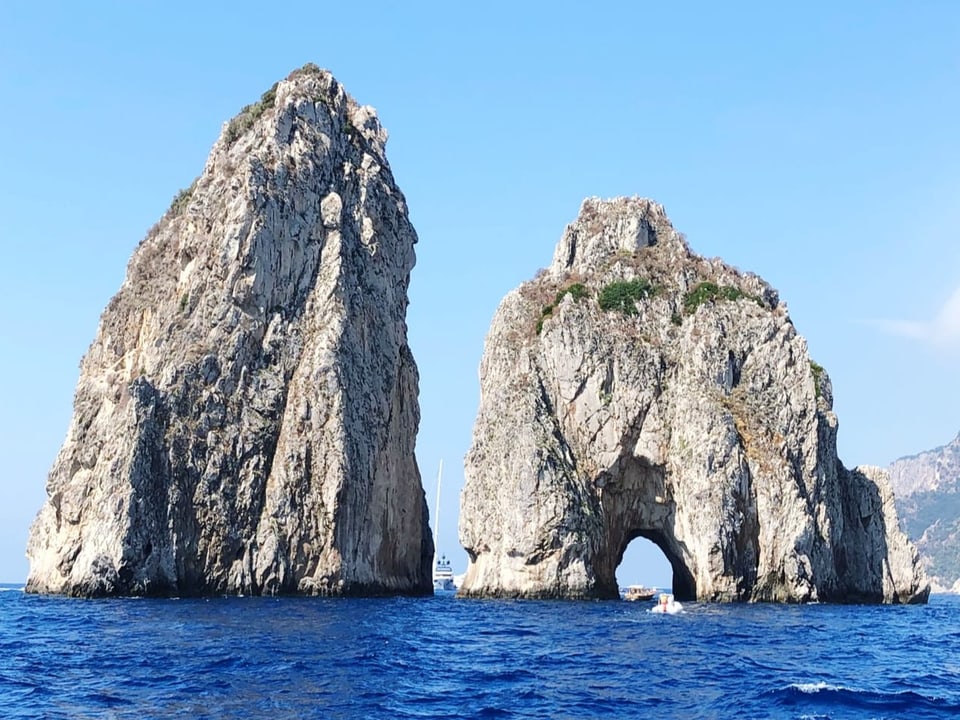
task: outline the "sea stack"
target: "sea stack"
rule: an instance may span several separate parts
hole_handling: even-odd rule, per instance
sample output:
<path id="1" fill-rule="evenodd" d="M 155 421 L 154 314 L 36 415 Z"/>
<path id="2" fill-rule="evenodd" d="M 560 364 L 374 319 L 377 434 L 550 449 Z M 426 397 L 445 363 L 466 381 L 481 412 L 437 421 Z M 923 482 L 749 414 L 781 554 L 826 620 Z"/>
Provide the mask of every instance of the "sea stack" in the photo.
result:
<path id="1" fill-rule="evenodd" d="M 329 73 L 309 64 L 277 84 L 225 125 L 202 171 L 134 251 L 122 287 L 103 312 L 95 340 L 83 360 L 68 434 L 47 480 L 47 499 L 30 532 L 28 591 L 74 595 L 318 594 L 323 595 L 424 594 L 431 592 L 432 537 L 414 447 L 419 421 L 417 369 L 408 345 L 405 318 L 416 236 L 383 151 L 387 136 L 372 108 L 358 105 Z"/>
<path id="2" fill-rule="evenodd" d="M 927 601 L 929 587 L 915 550 L 899 527 L 888 477 L 876 467 L 845 468 L 838 459 L 830 377 L 810 356 L 777 293 L 759 277 L 693 253 L 657 203 L 637 197 L 587 201 L 562 236 L 549 269 L 504 297 L 491 324 L 481 364 L 481 402 L 466 463 L 459 536 L 471 559 L 459 594 L 472 597 L 618 598 L 615 571 L 630 540 L 643 536 L 656 544 L 672 565 L 674 594 L 681 600 L 734 601 L 915 603 Z"/>

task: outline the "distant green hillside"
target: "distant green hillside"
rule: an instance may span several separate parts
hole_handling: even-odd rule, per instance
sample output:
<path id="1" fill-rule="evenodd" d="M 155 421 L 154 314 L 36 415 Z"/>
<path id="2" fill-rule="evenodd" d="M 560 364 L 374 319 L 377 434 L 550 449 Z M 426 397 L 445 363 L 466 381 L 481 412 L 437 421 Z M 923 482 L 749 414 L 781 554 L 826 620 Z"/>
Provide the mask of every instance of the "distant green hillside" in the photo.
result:
<path id="1" fill-rule="evenodd" d="M 888 468 L 895 494 L 896 505 L 903 529 L 916 544 L 931 579 L 945 589 L 951 588 L 960 578 L 960 434 L 951 443 L 933 450 L 897 460 Z"/>
<path id="2" fill-rule="evenodd" d="M 937 578 L 943 587 L 951 587 L 960 577 L 960 495 L 956 492 L 934 492 L 917 493 L 896 503 L 903 528 L 911 539 L 917 543 L 920 553 L 924 557 L 928 574 Z"/>

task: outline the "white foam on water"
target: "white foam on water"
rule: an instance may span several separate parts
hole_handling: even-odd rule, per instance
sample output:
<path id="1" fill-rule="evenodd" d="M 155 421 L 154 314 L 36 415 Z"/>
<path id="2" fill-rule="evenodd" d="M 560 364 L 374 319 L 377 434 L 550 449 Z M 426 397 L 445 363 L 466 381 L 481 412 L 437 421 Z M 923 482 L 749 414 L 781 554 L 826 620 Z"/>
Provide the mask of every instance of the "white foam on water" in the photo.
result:
<path id="1" fill-rule="evenodd" d="M 789 687 L 799 690 L 801 692 L 808 694 L 813 694 L 824 690 L 831 691 L 838 691 L 849 690 L 841 686 L 833 685 L 822 681 L 814 683 L 792 683 Z"/>

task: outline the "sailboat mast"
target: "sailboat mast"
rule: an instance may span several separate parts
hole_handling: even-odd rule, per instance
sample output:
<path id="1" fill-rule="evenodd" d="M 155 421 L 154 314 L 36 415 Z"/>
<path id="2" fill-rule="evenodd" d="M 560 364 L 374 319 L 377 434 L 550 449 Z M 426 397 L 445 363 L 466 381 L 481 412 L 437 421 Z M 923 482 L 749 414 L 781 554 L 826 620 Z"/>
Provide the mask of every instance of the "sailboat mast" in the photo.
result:
<path id="1" fill-rule="evenodd" d="M 438 551 L 439 523 L 439 512 L 440 494 L 442 473 L 443 461 L 441 457 L 440 461 L 437 480 L 437 485 L 434 520 L 434 545 L 435 549 L 434 560 L 435 565 Z"/>

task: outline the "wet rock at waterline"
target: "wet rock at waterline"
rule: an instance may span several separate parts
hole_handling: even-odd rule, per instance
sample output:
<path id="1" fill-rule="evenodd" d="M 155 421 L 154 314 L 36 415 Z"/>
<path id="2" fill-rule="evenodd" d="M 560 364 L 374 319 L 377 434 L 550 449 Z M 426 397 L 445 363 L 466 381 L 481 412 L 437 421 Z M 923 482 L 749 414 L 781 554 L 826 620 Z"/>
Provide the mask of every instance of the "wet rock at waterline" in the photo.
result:
<path id="1" fill-rule="evenodd" d="M 913 547 L 899 528 L 887 477 L 879 468 L 846 469 L 837 458 L 831 383 L 825 370 L 812 361 L 776 292 L 760 278 L 693 253 L 656 202 L 634 198 L 584 201 L 579 217 L 564 232 L 550 267 L 503 298 L 490 327 L 481 364 L 481 402 L 466 463 L 459 536 L 471 559 L 460 595 L 544 598 L 617 597 L 616 568 L 629 541 L 642 536 L 657 544 L 673 567 L 673 591 L 678 598 L 721 601 L 854 601 L 904 603 L 926 601 L 929 587 Z"/>
<path id="2" fill-rule="evenodd" d="M 384 155 L 386 136 L 372 108 L 357 105 L 328 72 L 305 65 L 224 126 L 201 175 L 173 204 L 132 255 L 124 284 L 103 313 L 95 340 L 82 362 L 69 433 L 47 480 L 48 498 L 32 528 L 27 551 L 31 566 L 27 590 L 85 596 L 236 593 L 370 594 L 430 592 L 433 548 L 414 447 L 419 420 L 417 370 L 407 342 L 405 317 L 416 236 Z"/>

